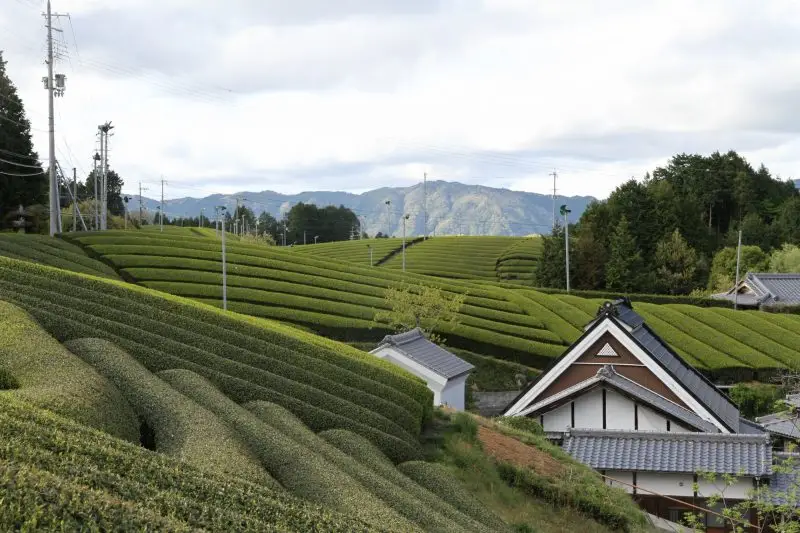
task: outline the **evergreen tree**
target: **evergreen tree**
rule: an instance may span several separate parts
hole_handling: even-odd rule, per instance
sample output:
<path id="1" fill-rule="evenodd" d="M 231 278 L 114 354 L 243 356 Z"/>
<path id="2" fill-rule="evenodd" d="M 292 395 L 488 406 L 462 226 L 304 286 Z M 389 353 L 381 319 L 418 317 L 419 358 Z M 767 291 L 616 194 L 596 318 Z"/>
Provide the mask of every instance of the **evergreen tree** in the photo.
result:
<path id="1" fill-rule="evenodd" d="M 658 282 L 662 289 L 670 294 L 688 294 L 694 289 L 698 268 L 698 257 L 696 252 L 681 235 L 676 228 L 670 235 L 658 242 L 655 255 L 655 263 Z"/>
<path id="2" fill-rule="evenodd" d="M 117 172 L 109 169 L 106 176 L 108 211 L 110 215 L 123 216 L 125 207 L 122 195 L 122 189 L 124 182 Z M 92 170 L 87 177 L 85 185 L 79 188 L 78 193 L 79 199 L 82 195 L 90 200 L 94 200 L 94 194 L 95 170 Z M 101 188 L 102 178 L 102 173 L 98 168 L 97 173 L 97 178 L 98 188 Z"/>
<path id="3" fill-rule="evenodd" d="M 6 64 L 0 51 L 0 216 L 4 221 L 9 213 L 20 205 L 27 206 L 34 204 L 41 204 L 47 202 L 48 178 L 42 168 L 38 155 L 33 149 L 30 125 L 25 113 L 23 104 L 14 85 L 9 78 L 6 71 Z"/>
<path id="4" fill-rule="evenodd" d="M 558 288 L 562 289 L 566 288 L 565 240 L 565 233 L 562 226 L 557 225 L 553 235 L 542 237 L 543 244 L 542 252 L 534 272 L 534 284 L 539 287 Z M 575 265 L 573 247 L 576 240 L 570 236 L 570 264 L 571 280 L 575 280 Z"/>
<path id="5" fill-rule="evenodd" d="M 630 230 L 627 217 L 623 215 L 610 238 L 609 249 L 609 259 L 606 265 L 606 287 L 611 290 L 620 290 L 626 292 L 630 292 L 636 289 L 641 275 L 642 263 L 641 254 L 638 249 L 636 241 Z"/>

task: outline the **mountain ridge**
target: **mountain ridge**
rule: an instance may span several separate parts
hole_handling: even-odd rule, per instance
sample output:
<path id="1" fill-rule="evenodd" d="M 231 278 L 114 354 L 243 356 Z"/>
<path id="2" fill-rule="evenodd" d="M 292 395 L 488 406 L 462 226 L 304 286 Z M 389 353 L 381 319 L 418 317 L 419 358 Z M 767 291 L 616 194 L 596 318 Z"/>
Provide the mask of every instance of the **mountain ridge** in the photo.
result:
<path id="1" fill-rule="evenodd" d="M 285 194 L 272 191 L 244 191 L 233 194 L 216 194 L 200 198 L 188 197 L 165 200 L 165 212 L 169 218 L 199 216 L 202 208 L 204 217 L 214 218 L 214 206 L 224 205 L 230 211 L 235 210 L 237 198 L 242 198 L 242 204 L 252 209 L 257 214 L 266 211 L 278 219 L 295 204 L 300 202 L 316 204 L 320 206 L 342 205 L 353 210 L 362 221 L 364 231 L 371 235 L 381 232 L 385 234 L 401 236 L 403 230 L 402 215 L 409 214 L 406 230 L 406 236 L 425 234 L 425 197 L 427 196 L 427 228 L 430 235 L 509 235 L 518 236 L 549 233 L 552 227 L 553 207 L 552 196 L 541 194 L 437 180 L 404 187 L 383 187 L 358 194 L 340 191 L 306 191 L 295 194 Z M 565 202 L 571 209 L 570 222 L 576 222 L 588 204 L 596 199 L 590 196 L 556 197 L 556 208 Z M 151 214 L 156 212 L 160 202 L 154 199 L 143 197 L 142 204 Z M 132 216 L 136 216 L 138 209 L 138 198 L 134 197 L 129 205 Z"/>

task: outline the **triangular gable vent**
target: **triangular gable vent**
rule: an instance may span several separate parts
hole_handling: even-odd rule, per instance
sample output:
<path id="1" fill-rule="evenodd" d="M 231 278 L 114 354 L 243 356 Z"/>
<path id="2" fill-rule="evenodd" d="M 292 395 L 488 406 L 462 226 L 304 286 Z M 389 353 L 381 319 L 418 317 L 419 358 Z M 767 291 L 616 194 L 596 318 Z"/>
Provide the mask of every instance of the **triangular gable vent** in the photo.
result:
<path id="1" fill-rule="evenodd" d="M 618 355 L 615 350 L 611 347 L 609 343 L 606 343 L 599 351 L 596 356 L 605 357 L 611 357 L 618 356 Z"/>

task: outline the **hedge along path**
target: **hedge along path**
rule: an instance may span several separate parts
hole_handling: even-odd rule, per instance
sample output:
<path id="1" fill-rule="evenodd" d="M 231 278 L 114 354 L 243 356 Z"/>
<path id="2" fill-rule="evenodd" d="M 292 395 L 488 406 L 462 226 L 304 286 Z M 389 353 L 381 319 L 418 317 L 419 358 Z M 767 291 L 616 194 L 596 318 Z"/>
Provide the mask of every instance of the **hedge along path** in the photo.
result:
<path id="1" fill-rule="evenodd" d="M 800 353 L 785 346 L 777 341 L 765 336 L 749 327 L 743 326 L 738 322 L 726 316 L 710 312 L 706 309 L 700 309 L 694 306 L 682 305 L 669 305 L 669 307 L 697 320 L 721 333 L 738 341 L 761 354 L 768 354 L 771 358 L 776 360 L 783 366 L 796 369 L 800 363 Z"/>
<path id="2" fill-rule="evenodd" d="M 118 389 L 90 366 L 70 352 L 38 325 L 30 315 L 18 307 L 6 301 L 0 301 L 0 367 L 7 371 L 18 381 L 21 388 L 0 393 L 5 396 L 13 396 L 104 431 L 119 438 L 133 442 L 139 439 L 138 422 L 134 412 Z"/>
<path id="3" fill-rule="evenodd" d="M 370 468 L 358 460 L 358 455 L 351 456 L 328 443 L 322 437 L 326 432 L 316 435 L 305 426 L 293 415 L 278 405 L 265 402 L 253 402 L 244 406 L 262 421 L 306 447 L 313 450 L 345 472 L 401 515 L 420 526 L 425 531 L 484 531 L 483 527 L 443 502 L 433 494 L 425 495 L 425 490 L 411 482 L 403 486 L 397 483 L 398 479 L 403 477 L 389 460 L 373 447 L 371 443 L 365 439 L 358 440 L 361 452 L 379 454 L 387 465 L 386 470 L 382 472 Z"/>
<path id="4" fill-rule="evenodd" d="M 262 421 L 248 410 L 232 401 L 205 379 L 191 372 L 183 370 L 171 370 L 158 374 L 176 389 L 215 413 L 238 431 L 259 457 L 266 468 L 285 487 L 297 496 L 316 502 L 375 524 L 391 524 L 399 531 L 413 531 L 415 527 L 369 492 L 355 480 L 317 452 Z"/>
<path id="5" fill-rule="evenodd" d="M 647 304 L 638 304 L 636 310 L 644 318 L 648 325 L 690 364 L 698 368 L 713 370 L 743 368 L 742 363 L 709 345 L 688 335 L 665 320 L 653 314 Z"/>
<path id="6" fill-rule="evenodd" d="M 726 309 L 714 308 L 712 312 L 735 322 L 741 327 L 761 333 L 773 342 L 778 343 L 782 346 L 794 352 L 795 361 L 800 355 L 800 331 L 799 324 L 794 326 L 791 330 L 792 324 L 785 324 L 781 325 L 775 314 L 768 313 L 757 311 L 737 311 Z"/>
<path id="7" fill-rule="evenodd" d="M 495 527 L 497 532 L 507 530 L 507 526 L 479 500 L 463 487 L 458 479 L 453 476 L 443 465 L 421 461 L 411 461 L 398 465 L 398 470 L 422 487 L 437 495 L 441 499 L 468 516 L 490 527 Z"/>
<path id="8" fill-rule="evenodd" d="M 673 308 L 662 305 L 646 304 L 639 303 L 636 308 L 647 308 L 651 314 L 669 323 L 684 334 L 704 343 L 710 347 L 709 341 L 713 342 L 715 348 L 739 362 L 739 366 L 746 368 L 784 368 L 785 365 L 773 358 L 756 351 L 752 348 L 726 335 L 724 331 L 717 330 Z M 698 357 L 702 357 L 703 352 L 696 352 Z"/>
<path id="9" fill-rule="evenodd" d="M 126 352 L 108 341 L 97 339 L 85 338 L 67 342 L 67 347 L 116 385 L 136 411 L 155 432 L 156 451 L 175 457 L 206 471 L 236 476 L 281 491 L 281 486 L 263 469 L 255 456 L 229 427 L 213 414 L 190 400 L 153 374 Z"/>
<path id="10" fill-rule="evenodd" d="M 4 263 L 0 258 L 0 268 L 11 266 L 8 278 L 29 285 L 52 283 L 55 290 L 59 292 L 86 290 L 85 297 L 130 308 L 139 305 L 142 312 L 157 313 L 160 320 L 182 325 L 187 329 L 205 331 L 211 328 L 215 335 L 227 334 L 240 340 L 248 338 L 261 340 L 263 349 L 275 350 L 278 346 L 291 351 L 291 359 L 310 364 L 303 356 L 309 357 L 317 364 L 317 359 L 350 371 L 347 379 L 353 379 L 356 375 L 395 388 L 401 395 L 390 399 L 401 402 L 402 395 L 408 395 L 424 409 L 429 408 L 432 395 L 423 381 L 396 366 L 340 343 L 285 327 L 280 323 L 233 315 L 181 298 L 118 282 L 110 282 L 57 270 L 9 260 Z M 330 376 L 331 369 L 322 364 L 320 371 Z M 387 394 L 384 389 L 379 394 Z"/>
<path id="11" fill-rule="evenodd" d="M 142 340 L 151 346 L 167 347 L 173 354 L 195 354 L 200 364 L 191 364 L 220 375 L 219 370 L 205 368 L 209 361 L 218 366 L 223 364 L 223 370 L 241 370 L 243 366 L 227 359 L 216 357 L 208 353 L 134 327 L 59 306 L 51 302 L 52 293 L 45 291 L 40 294 L 40 298 L 32 298 L 31 294 L 38 290 L 33 287 L 54 281 L 32 277 L 21 291 L 6 281 L 2 282 L 5 294 L 33 311 L 37 318 L 66 340 L 78 336 L 90 336 L 103 332 L 103 336 L 118 344 L 126 339 Z M 383 446 L 390 446 L 394 449 L 402 448 L 396 438 L 405 438 L 407 443 L 403 454 L 396 456 L 398 460 L 407 455 L 416 456 L 414 439 L 401 430 L 400 437 L 393 437 L 376 430 L 370 425 L 356 422 L 365 413 L 352 404 L 341 416 L 322 409 L 312 407 L 296 400 L 297 390 L 286 391 L 292 395 L 280 394 L 245 381 L 252 378 L 253 369 L 245 366 L 246 371 L 239 374 L 244 378 L 241 382 L 249 384 L 249 399 L 267 399 L 284 403 L 294 410 L 312 418 L 306 421 L 321 429 L 336 427 L 348 427 L 368 436 Z M 367 415 L 373 426 L 397 428 L 392 422 Z M 422 408 L 425 417 L 425 407 L 430 405 L 430 393 L 425 386 L 422 397 L 426 400 Z M 331 398 L 317 395 L 321 399 L 315 403 L 330 408 Z M 142 344 L 137 342 L 133 353 L 138 357 L 144 357 Z M 152 368 L 160 363 L 160 359 L 152 358 L 144 364 Z M 407 384 L 420 388 L 424 387 L 421 381 L 412 378 Z M 300 336 L 302 332 L 286 329 L 282 332 Z M 185 359 L 175 358 L 185 365 L 191 363 Z M 75 286 L 66 285 L 66 289 L 75 292 Z M 85 329 L 84 324 L 92 324 L 95 329 Z M 68 313 L 72 313 L 76 320 L 67 319 Z M 14 272 L 9 275 L 20 277 L 20 272 Z M 312 349 L 323 352 L 318 346 Z M 128 350 L 130 345 L 122 345 Z M 70 297 L 64 296 L 60 300 Z"/>
<path id="12" fill-rule="evenodd" d="M 150 345 L 162 347 L 167 353 L 180 354 L 179 359 L 192 362 L 220 374 L 237 377 L 257 386 L 257 390 L 267 392 L 267 399 L 271 399 L 274 391 L 284 398 L 294 398 L 313 405 L 325 406 L 324 409 L 354 422 L 359 427 L 373 428 L 406 442 L 409 447 L 417 446 L 417 442 L 411 435 L 379 413 L 365 409 L 340 398 L 306 385 L 291 381 L 271 373 L 174 340 L 173 335 L 183 335 L 182 331 L 176 328 L 140 318 L 138 323 L 134 315 L 98 304 L 93 310 L 104 312 L 104 317 L 85 314 L 78 311 L 71 311 L 72 315 L 88 324 L 102 319 L 104 323 L 100 331 L 114 331 L 128 338 L 147 341 Z M 55 314 L 68 313 L 71 308 L 48 302 L 44 299 L 51 293 L 31 288 L 26 291 L 32 296 L 42 298 L 37 305 L 43 310 L 52 310 Z M 65 303 L 74 300 L 73 309 L 79 300 L 62 294 L 59 299 Z M 152 333 L 161 329 L 162 334 Z M 0 281 L 0 285 L 5 285 L 5 281 Z M 138 325 L 132 327 L 130 323 Z M 71 331 L 67 334 L 75 334 Z"/>
<path id="13" fill-rule="evenodd" d="M 233 477 L 226 477 L 202 471 L 175 459 L 114 438 L 108 435 L 11 398 L 2 397 L 0 403 L 0 463 L 26 466 L 45 475 L 26 478 L 7 475 L 8 471 L 0 469 L 0 484 L 13 479 L 24 482 L 13 485 L 15 494 L 22 497 L 26 506 L 19 510 L 26 518 L 35 514 L 41 495 L 47 495 L 48 510 L 70 518 L 110 520 L 115 531 L 125 522 L 119 520 L 119 515 L 101 505 L 91 505 L 73 496 L 72 484 L 79 486 L 83 492 L 95 491 L 135 512 L 142 511 L 146 517 L 160 516 L 186 524 L 194 531 L 198 529 L 217 531 L 297 531 L 364 532 L 377 530 L 362 521 L 327 510 L 301 500 L 284 491 L 279 492 Z M 0 506 L 2 520 L 20 518 L 6 513 L 16 511 L 9 505 Z M 13 528 L 20 523 L 13 520 Z"/>
<path id="14" fill-rule="evenodd" d="M 487 508 L 481 518 L 467 515 L 434 493 L 413 481 L 402 473 L 377 449 L 364 439 L 346 430 L 331 430 L 320 433 L 325 445 L 339 454 L 356 463 L 359 467 L 392 484 L 397 488 L 413 496 L 419 506 L 433 511 L 446 519 L 444 531 L 452 531 L 446 525 L 449 521 L 451 529 L 456 525 L 467 531 L 495 533 L 509 530 L 508 526 L 498 517 Z M 426 531 L 434 531 L 435 525 L 426 526 Z M 455 484 L 461 483 L 454 479 Z"/>

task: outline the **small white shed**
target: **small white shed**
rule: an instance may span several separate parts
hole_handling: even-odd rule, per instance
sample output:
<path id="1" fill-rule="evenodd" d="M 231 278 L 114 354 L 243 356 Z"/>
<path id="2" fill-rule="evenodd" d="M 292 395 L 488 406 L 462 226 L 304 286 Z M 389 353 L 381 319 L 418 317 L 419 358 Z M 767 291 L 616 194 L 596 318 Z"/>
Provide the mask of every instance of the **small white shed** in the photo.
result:
<path id="1" fill-rule="evenodd" d="M 378 357 L 397 365 L 425 380 L 428 386 L 434 392 L 434 405 L 446 405 L 457 410 L 465 410 L 465 389 L 467 377 L 475 367 L 427 339 L 418 327 L 407 332 L 395 335 L 389 335 L 384 338 L 379 346 L 370 352 Z"/>

